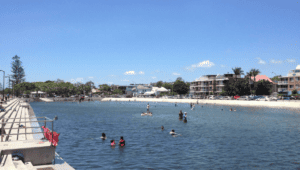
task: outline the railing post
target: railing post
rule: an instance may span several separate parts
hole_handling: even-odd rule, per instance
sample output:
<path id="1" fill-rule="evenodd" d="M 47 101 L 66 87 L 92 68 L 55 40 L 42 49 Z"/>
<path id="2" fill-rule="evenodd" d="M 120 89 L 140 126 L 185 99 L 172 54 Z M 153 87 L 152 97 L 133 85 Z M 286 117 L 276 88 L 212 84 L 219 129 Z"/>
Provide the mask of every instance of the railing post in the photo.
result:
<path id="1" fill-rule="evenodd" d="M 1 130 L 1 142 L 3 142 L 3 137 L 4 135 L 3 136 L 4 131 L 3 128 L 4 124 L 3 126 L 4 120 L 5 119 L 2 119 Z"/>
<path id="2" fill-rule="evenodd" d="M 53 128 L 53 120 L 52 122 L 52 139 L 51 143 L 53 146 L 53 131 L 54 133 Z"/>
<path id="3" fill-rule="evenodd" d="M 46 127 L 46 119 L 45 117 L 44 123 L 45 129 Z"/>

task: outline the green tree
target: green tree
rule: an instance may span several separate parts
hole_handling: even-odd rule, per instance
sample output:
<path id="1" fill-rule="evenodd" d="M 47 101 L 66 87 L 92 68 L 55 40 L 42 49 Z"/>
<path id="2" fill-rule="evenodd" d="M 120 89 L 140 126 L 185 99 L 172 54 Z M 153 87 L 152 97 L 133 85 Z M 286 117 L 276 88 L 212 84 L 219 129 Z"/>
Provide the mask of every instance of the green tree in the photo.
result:
<path id="1" fill-rule="evenodd" d="M 104 85 L 99 85 L 99 89 L 102 91 L 109 92 L 111 91 L 111 87 L 106 84 L 102 84 Z"/>
<path id="2" fill-rule="evenodd" d="M 85 83 L 86 86 L 90 86 L 92 88 L 96 88 L 94 82 L 90 81 L 89 81 Z"/>
<path id="3" fill-rule="evenodd" d="M 270 79 L 275 82 L 280 81 L 280 80 L 279 76 L 275 76 L 272 78 Z"/>
<path id="4" fill-rule="evenodd" d="M 179 94 L 187 94 L 189 90 L 189 88 L 185 82 L 180 79 L 177 78 L 177 79 L 173 86 L 173 91 Z"/>
<path id="5" fill-rule="evenodd" d="M 255 94 L 258 95 L 270 95 L 272 92 L 272 83 L 268 81 L 262 80 L 260 82 L 259 80 L 256 84 L 256 89 Z"/>
<path id="6" fill-rule="evenodd" d="M 256 76 L 261 73 L 259 70 L 260 69 L 251 69 L 252 74 L 254 78 L 254 82 L 256 82 Z"/>
<path id="7" fill-rule="evenodd" d="M 234 73 L 237 81 L 237 76 L 240 75 L 244 75 L 244 71 L 240 68 L 242 67 L 234 67 L 236 68 L 232 68 L 232 69 Z"/>
<path id="8" fill-rule="evenodd" d="M 163 86 L 163 82 L 162 81 L 158 81 L 156 85 L 158 87 L 162 87 Z"/>
<path id="9" fill-rule="evenodd" d="M 16 54 L 12 59 L 15 60 L 10 64 L 12 64 L 12 68 L 11 72 L 13 73 L 12 78 L 12 82 L 14 82 L 14 84 L 18 84 L 24 82 L 25 80 L 25 73 L 23 68 L 22 63 L 20 60 L 20 56 L 19 58 Z"/>
<path id="10" fill-rule="evenodd" d="M 293 95 L 298 94 L 297 90 L 295 88 L 292 92 L 292 94 L 295 94 Z"/>
<path id="11" fill-rule="evenodd" d="M 168 83 L 165 83 L 161 86 L 167 89 L 172 89 L 172 84 Z"/>
<path id="12" fill-rule="evenodd" d="M 111 93 L 116 94 L 123 94 L 122 90 L 118 89 L 116 89 Z"/>

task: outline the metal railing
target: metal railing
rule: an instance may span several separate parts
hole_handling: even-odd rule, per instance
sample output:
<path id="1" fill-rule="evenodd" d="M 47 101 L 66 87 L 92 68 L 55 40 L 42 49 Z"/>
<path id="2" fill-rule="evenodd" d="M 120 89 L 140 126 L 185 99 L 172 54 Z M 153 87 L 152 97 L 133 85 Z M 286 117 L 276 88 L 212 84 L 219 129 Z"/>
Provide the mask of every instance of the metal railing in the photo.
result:
<path id="1" fill-rule="evenodd" d="M 288 84 L 288 81 L 278 81 L 278 85 L 283 84 Z"/>
<path id="2" fill-rule="evenodd" d="M 31 119 L 36 118 L 37 120 L 38 121 L 35 121 L 15 122 L 16 119 L 28 119 L 28 118 L 7 118 L 5 123 L 3 118 L 1 124 L 12 124 L 16 123 L 18 124 L 23 123 L 40 122 L 44 122 L 44 126 L 46 129 L 47 125 L 47 122 L 51 122 L 52 126 L 51 129 L 52 134 L 52 138 L 51 145 L 53 144 L 53 137 L 54 121 L 59 119 L 58 118 L 56 115 L 54 119 L 51 119 L 47 117 L 29 117 L 30 120 Z M 7 135 L 6 141 L 7 141 L 9 136 L 12 135 L 21 135 L 26 134 L 24 135 L 31 134 L 36 134 L 43 133 L 44 135 L 44 132 L 35 132 L 27 133 L 25 130 L 25 133 L 19 133 L 19 130 L 23 128 L 27 129 L 28 128 L 32 128 L 37 129 L 42 127 L 36 126 L 38 127 L 28 127 L 20 126 L 20 124 L 18 128 L 12 128 L 12 125 L 10 128 L 4 128 L 4 126 L 0 126 L 2 127 L 1 130 L 2 137 L 1 138 L 1 142 L 3 142 L 3 136 L 6 135 Z M 11 133 L 11 130 L 14 129 L 18 129 L 18 133 Z M 4 134 L 4 130 L 6 129 L 9 129 L 9 133 L 8 134 Z M 12 122 L 8 122 L 9 119 L 10 119 L 14 120 Z M 45 119 L 43 120 L 38 120 L 39 119 Z M 45 135 L 43 139 L 47 138 L 45 137 Z"/>

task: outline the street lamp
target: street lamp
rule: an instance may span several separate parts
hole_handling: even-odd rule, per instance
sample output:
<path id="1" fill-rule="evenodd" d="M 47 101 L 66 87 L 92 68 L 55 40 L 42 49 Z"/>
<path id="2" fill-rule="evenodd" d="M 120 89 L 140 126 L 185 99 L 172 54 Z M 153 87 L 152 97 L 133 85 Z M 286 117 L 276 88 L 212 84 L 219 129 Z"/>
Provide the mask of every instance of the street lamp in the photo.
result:
<path id="1" fill-rule="evenodd" d="M 5 78 L 5 71 L 1 70 L 0 71 L 3 71 L 4 75 L 3 78 L 3 102 L 4 100 L 4 92 Z"/>

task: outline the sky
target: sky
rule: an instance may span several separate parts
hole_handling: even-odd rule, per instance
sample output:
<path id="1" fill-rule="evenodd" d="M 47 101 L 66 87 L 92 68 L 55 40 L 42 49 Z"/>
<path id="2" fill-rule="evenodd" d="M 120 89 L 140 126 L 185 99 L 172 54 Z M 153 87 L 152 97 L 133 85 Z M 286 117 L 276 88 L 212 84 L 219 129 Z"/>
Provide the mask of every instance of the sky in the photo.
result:
<path id="1" fill-rule="evenodd" d="M 234 1 L 228 0 L 203 1 L 199 0 L 91 0 L 84 1 L 74 0 L 53 0 L 49 1 L 13 0 L 13 1 L 0 1 L 0 70 L 4 70 L 6 74 L 11 74 L 12 57 L 18 54 L 24 68 L 27 82 L 43 81 L 60 79 L 71 82 L 82 82 L 93 81 L 96 85 L 107 84 L 128 85 L 132 83 L 148 83 L 160 81 L 175 81 L 177 77 L 182 77 L 186 81 L 190 82 L 204 75 L 233 73 L 232 68 L 239 67 L 246 73 L 252 68 L 259 69 L 262 75 L 272 77 L 276 75 L 286 76 L 290 70 L 295 69 L 300 63 L 299 45 L 300 41 L 300 0 L 276 1 L 272 0 L 238 0 Z M 2 83 L 2 74 L 0 79 Z"/>

